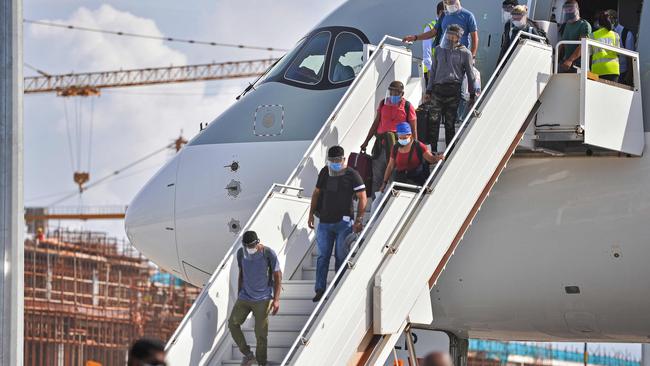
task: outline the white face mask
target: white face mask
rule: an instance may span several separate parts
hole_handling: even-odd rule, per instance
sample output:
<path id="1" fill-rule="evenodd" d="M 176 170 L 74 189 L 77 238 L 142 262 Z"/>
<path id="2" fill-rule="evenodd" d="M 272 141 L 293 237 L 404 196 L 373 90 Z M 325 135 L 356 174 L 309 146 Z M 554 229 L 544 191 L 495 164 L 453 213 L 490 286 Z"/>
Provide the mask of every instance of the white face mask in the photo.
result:
<path id="1" fill-rule="evenodd" d="M 256 246 L 252 248 L 245 248 L 249 255 L 252 255 L 256 253 L 257 251 L 257 246 Z"/>
<path id="2" fill-rule="evenodd" d="M 451 14 L 455 13 L 459 11 L 459 6 L 457 5 L 445 5 L 446 11 L 450 14 Z"/>
<path id="3" fill-rule="evenodd" d="M 513 20 L 512 23 L 516 28 L 524 28 L 522 27 L 526 24 L 524 20 Z"/>

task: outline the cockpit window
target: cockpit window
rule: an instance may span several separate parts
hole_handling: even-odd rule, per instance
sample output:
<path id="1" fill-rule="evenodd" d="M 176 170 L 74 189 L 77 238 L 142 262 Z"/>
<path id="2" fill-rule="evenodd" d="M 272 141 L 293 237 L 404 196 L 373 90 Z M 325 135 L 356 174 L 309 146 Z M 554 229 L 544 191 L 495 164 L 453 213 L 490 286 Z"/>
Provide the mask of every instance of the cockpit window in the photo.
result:
<path id="1" fill-rule="evenodd" d="M 363 59 L 364 44 L 360 37 L 350 32 L 341 32 L 336 38 L 333 49 L 329 75 L 330 82 L 335 83 L 342 83 L 354 79 L 359 73 L 363 67 L 364 62 Z"/>
<path id="2" fill-rule="evenodd" d="M 310 85 L 318 84 L 322 80 L 324 69 L 325 61 L 327 54 L 331 34 L 328 30 L 317 34 L 309 40 L 309 41 L 301 50 L 285 73 L 285 79 Z"/>

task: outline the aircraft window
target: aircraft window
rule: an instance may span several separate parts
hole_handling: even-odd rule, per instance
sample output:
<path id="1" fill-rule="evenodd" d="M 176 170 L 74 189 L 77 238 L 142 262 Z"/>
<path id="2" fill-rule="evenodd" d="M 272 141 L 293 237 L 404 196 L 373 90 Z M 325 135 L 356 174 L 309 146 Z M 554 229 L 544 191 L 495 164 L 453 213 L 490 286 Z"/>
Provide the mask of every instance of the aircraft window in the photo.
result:
<path id="1" fill-rule="evenodd" d="M 328 31 L 316 34 L 313 38 L 311 38 L 298 54 L 285 74 L 286 79 L 301 83 L 312 85 L 318 84 L 321 80 L 323 75 L 325 59 L 327 54 L 331 33 Z"/>
<path id="2" fill-rule="evenodd" d="M 342 32 L 337 36 L 334 44 L 332 60 L 331 60 L 329 80 L 333 83 L 340 83 L 354 79 L 359 73 L 363 66 L 363 50 L 364 44 L 360 37 L 350 32 Z"/>

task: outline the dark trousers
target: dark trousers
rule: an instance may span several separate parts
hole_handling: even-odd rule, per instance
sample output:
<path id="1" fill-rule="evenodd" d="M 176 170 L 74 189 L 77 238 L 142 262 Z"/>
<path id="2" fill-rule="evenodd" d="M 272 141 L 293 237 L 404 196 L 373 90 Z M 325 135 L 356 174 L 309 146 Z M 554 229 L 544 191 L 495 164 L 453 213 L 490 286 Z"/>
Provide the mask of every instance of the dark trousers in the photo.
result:
<path id="1" fill-rule="evenodd" d="M 432 122 L 433 124 L 430 129 L 432 145 L 435 147 L 439 139 L 440 124 L 444 121 L 446 146 L 447 144 L 448 147 L 455 135 L 455 124 L 459 107 L 460 99 L 460 88 L 457 95 L 451 96 L 441 96 L 434 90 L 431 99 L 432 106 L 431 108 Z"/>

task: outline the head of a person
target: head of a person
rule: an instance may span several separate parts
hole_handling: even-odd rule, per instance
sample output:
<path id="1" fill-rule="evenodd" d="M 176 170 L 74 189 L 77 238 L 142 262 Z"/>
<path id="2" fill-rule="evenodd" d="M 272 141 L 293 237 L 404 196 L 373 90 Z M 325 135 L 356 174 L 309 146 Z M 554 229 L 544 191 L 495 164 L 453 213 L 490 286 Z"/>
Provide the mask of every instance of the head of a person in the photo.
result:
<path id="1" fill-rule="evenodd" d="M 257 252 L 260 241 L 256 232 L 254 231 L 246 231 L 243 236 L 242 239 L 242 244 L 243 246 L 250 255 L 254 254 Z"/>
<path id="2" fill-rule="evenodd" d="M 617 11 L 612 9 L 609 9 L 605 11 L 609 14 L 610 18 L 611 19 L 614 26 L 614 27 L 618 25 L 619 24 L 618 13 Z"/>
<path id="3" fill-rule="evenodd" d="M 446 352 L 432 352 L 426 356 L 423 360 L 423 366 L 454 366 L 450 355 Z"/>
<path id="4" fill-rule="evenodd" d="M 334 146 L 329 148 L 327 158 L 328 167 L 331 173 L 337 173 L 342 171 L 345 167 L 345 153 L 344 149 L 340 146 Z"/>
<path id="5" fill-rule="evenodd" d="M 389 84 L 388 90 L 389 96 L 387 102 L 394 105 L 400 103 L 402 98 L 404 94 L 404 85 L 402 82 L 398 81 L 394 81 Z"/>
<path id="6" fill-rule="evenodd" d="M 599 29 L 604 28 L 610 31 L 615 27 L 615 24 L 609 12 L 607 11 L 602 11 L 597 14 L 594 24 L 594 28 Z"/>
<path id="7" fill-rule="evenodd" d="M 511 20 L 511 13 L 514 7 L 518 5 L 519 5 L 517 0 L 504 0 L 502 3 L 502 21 L 504 24 Z"/>
<path id="8" fill-rule="evenodd" d="M 572 23 L 578 21 L 580 18 L 580 12 L 579 5 L 577 0 L 568 0 L 563 4 L 562 11 L 562 16 L 565 23 Z"/>
<path id="9" fill-rule="evenodd" d="M 439 18 L 441 17 L 445 10 L 444 4 L 441 0 L 437 5 L 436 9 L 436 13 Z"/>
<path id="10" fill-rule="evenodd" d="M 460 43 L 460 41 L 463 36 L 464 31 L 462 27 L 456 24 L 452 24 L 447 27 L 445 34 L 445 39 L 444 41 L 447 48 L 453 48 L 457 47 Z"/>
<path id="11" fill-rule="evenodd" d="M 152 339 L 142 338 L 133 343 L 129 351 L 127 366 L 165 366 L 165 352 L 163 343 L 157 340 Z"/>
<path id="12" fill-rule="evenodd" d="M 444 8 L 445 8 L 445 12 L 449 14 L 453 14 L 459 12 L 462 8 L 460 2 L 460 0 L 443 0 Z"/>
<path id="13" fill-rule="evenodd" d="M 527 24 L 528 16 L 528 7 L 525 5 L 518 5 L 514 7 L 511 13 L 512 19 L 512 23 L 514 27 L 521 29 Z"/>
<path id="14" fill-rule="evenodd" d="M 408 145 L 411 141 L 412 137 L 412 130 L 410 124 L 407 122 L 400 122 L 396 127 L 396 132 L 398 139 L 398 143 L 403 146 L 404 146 Z"/>

